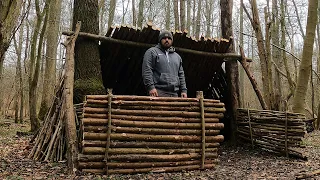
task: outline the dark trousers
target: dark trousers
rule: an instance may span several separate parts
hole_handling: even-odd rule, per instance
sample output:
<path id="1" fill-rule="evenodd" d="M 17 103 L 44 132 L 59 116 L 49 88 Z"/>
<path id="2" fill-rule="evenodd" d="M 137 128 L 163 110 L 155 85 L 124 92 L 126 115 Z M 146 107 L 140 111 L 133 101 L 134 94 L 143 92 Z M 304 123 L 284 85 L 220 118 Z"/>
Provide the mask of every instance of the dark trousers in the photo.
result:
<path id="1" fill-rule="evenodd" d="M 176 92 L 169 92 L 158 89 L 157 90 L 158 96 L 161 97 L 178 97 L 178 93 Z"/>

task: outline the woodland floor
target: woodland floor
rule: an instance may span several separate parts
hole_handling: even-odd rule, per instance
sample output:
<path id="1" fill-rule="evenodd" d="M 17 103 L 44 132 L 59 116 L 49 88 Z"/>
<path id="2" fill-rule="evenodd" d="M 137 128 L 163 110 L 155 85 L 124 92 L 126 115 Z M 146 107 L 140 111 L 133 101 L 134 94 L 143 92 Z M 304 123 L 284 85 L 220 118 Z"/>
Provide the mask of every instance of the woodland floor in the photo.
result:
<path id="1" fill-rule="evenodd" d="M 188 179 L 192 180 L 219 179 L 295 179 L 295 174 L 303 171 L 307 172 L 320 169 L 320 131 L 307 134 L 304 143 L 307 147 L 300 149 L 308 155 L 308 161 L 287 158 L 274 155 L 270 153 L 258 150 L 253 150 L 248 146 L 235 146 L 223 145 L 219 151 L 219 156 L 220 162 L 215 170 L 196 171 L 176 173 L 156 173 L 129 175 L 113 175 L 108 177 L 104 177 L 93 175 L 82 175 L 72 176 L 67 174 L 65 162 L 54 163 L 44 162 L 35 162 L 27 158 L 31 148 L 29 144 L 31 136 L 20 136 L 16 135 L 17 131 L 27 132 L 30 128 L 28 124 L 14 124 L 12 120 L 0 120 L 0 179 L 82 179 L 130 179 L 135 180 L 148 179 L 155 179 L 159 180 L 166 179 L 183 180 Z M 312 179 L 320 179 L 320 176 L 309 178 Z"/>

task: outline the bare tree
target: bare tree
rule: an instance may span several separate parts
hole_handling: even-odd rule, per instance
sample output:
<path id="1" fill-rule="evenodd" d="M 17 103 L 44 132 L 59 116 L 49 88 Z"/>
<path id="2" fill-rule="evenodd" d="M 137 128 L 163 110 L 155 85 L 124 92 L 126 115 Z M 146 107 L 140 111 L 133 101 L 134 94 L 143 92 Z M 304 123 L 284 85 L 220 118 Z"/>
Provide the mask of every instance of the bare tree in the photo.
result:
<path id="1" fill-rule="evenodd" d="M 135 0 L 132 0 L 132 22 L 133 26 L 136 26 L 137 21 L 136 16 L 136 15 Z"/>
<path id="2" fill-rule="evenodd" d="M 174 20 L 175 24 L 175 30 L 180 30 L 179 14 L 178 9 L 179 9 L 178 6 L 178 0 L 173 0 L 174 12 L 174 18 L 175 22 Z"/>
<path id="3" fill-rule="evenodd" d="M 138 22 L 138 27 L 140 27 L 141 29 L 144 17 L 143 14 L 144 4 L 144 0 L 139 0 L 139 11 L 138 16 L 138 20 L 137 24 Z"/>
<path id="4" fill-rule="evenodd" d="M 186 27 L 188 32 L 191 33 L 190 31 L 191 27 L 191 0 L 186 0 L 187 2 L 187 20 L 186 21 L 187 27 Z"/>
<path id="5" fill-rule="evenodd" d="M 306 94 L 308 86 L 310 75 L 312 63 L 313 48 L 315 33 L 316 25 L 318 21 L 317 20 L 318 16 L 317 12 L 318 4 L 318 0 L 309 0 L 308 11 L 308 16 L 307 20 L 306 33 L 303 49 L 302 59 L 301 64 L 299 68 L 299 74 L 298 78 L 297 87 L 295 91 L 293 105 L 293 111 L 299 113 L 303 113 L 305 104 Z"/>
<path id="6" fill-rule="evenodd" d="M 201 20 L 200 22 L 201 18 L 201 8 L 202 8 L 201 6 L 202 0 L 199 0 L 198 3 L 197 15 L 196 20 L 196 29 L 195 34 L 196 38 L 199 38 L 200 34 L 200 26 Z"/>
<path id="7" fill-rule="evenodd" d="M 112 26 L 114 18 L 116 6 L 116 0 L 110 0 L 109 12 L 108 21 L 108 28 L 110 28 Z"/>
<path id="8" fill-rule="evenodd" d="M 212 16 L 212 12 L 213 0 L 206 0 L 206 11 L 205 15 L 206 19 L 206 37 L 210 37 L 211 35 L 211 26 L 212 22 L 211 18 Z"/>
<path id="9" fill-rule="evenodd" d="M 166 0 L 165 6 L 166 8 L 165 7 L 166 13 L 166 18 L 165 16 L 166 21 L 165 23 L 165 27 L 168 31 L 170 28 L 170 19 L 171 21 L 170 14 L 170 0 Z"/>
<path id="10" fill-rule="evenodd" d="M 3 66 L 5 54 L 10 44 L 12 35 L 14 34 L 14 31 L 17 24 L 16 23 L 19 16 L 22 5 L 22 0 L 14 0 L 16 1 L 8 0 L 1 0 L 0 7 L 0 84 L 2 84 L 2 78 Z M 2 104 L 3 100 L 2 95 L 3 97 L 1 90 L 0 92 L 0 115 L 2 112 Z"/>
<path id="11" fill-rule="evenodd" d="M 186 30 L 186 26 L 185 13 L 185 5 L 186 1 L 185 3 L 186 0 L 180 0 L 180 17 L 181 31 L 182 31 Z"/>

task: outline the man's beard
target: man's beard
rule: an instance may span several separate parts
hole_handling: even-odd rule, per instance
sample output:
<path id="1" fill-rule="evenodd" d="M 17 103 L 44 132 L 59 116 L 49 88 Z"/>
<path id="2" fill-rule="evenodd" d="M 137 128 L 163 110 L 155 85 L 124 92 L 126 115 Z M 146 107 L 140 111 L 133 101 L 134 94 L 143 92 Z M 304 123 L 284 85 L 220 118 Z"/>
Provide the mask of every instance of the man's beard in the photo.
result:
<path id="1" fill-rule="evenodd" d="M 162 48 L 167 49 L 171 47 L 171 45 L 169 41 L 164 42 L 163 44 L 161 43 Z"/>

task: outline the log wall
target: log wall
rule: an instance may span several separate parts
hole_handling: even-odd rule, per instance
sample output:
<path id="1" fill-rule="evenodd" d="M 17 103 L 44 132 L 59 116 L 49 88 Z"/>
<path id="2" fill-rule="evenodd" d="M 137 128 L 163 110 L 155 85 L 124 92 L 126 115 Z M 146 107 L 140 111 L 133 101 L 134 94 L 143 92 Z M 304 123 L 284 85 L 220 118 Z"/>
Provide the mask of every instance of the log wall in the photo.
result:
<path id="1" fill-rule="evenodd" d="M 251 143 L 253 147 L 255 146 L 260 148 L 277 154 L 296 157 L 304 159 L 308 158 L 302 153 L 295 148 L 302 146 L 302 139 L 306 133 L 306 125 L 305 120 L 306 118 L 304 114 L 277 111 L 267 110 L 243 109 L 238 109 L 237 114 L 237 133 L 238 137 L 246 142 Z"/>
<path id="2" fill-rule="evenodd" d="M 186 170 L 207 169 L 215 167 L 217 161 L 219 144 L 224 140 L 223 136 L 219 135 L 220 131 L 224 126 L 219 120 L 225 111 L 224 104 L 217 100 L 204 99 L 200 101 L 201 98 L 172 98 L 137 96 L 121 96 L 109 95 L 113 97 L 109 103 L 108 99 L 108 95 L 87 95 L 83 108 L 83 113 L 80 119 L 80 130 L 82 135 L 81 144 L 81 153 L 78 158 L 79 163 L 79 167 L 83 172 L 87 172 L 105 174 L 124 174 L 154 172 L 170 172 Z M 202 123 L 202 117 L 204 117 L 204 123 Z M 110 135 L 107 134 L 109 129 Z"/>

